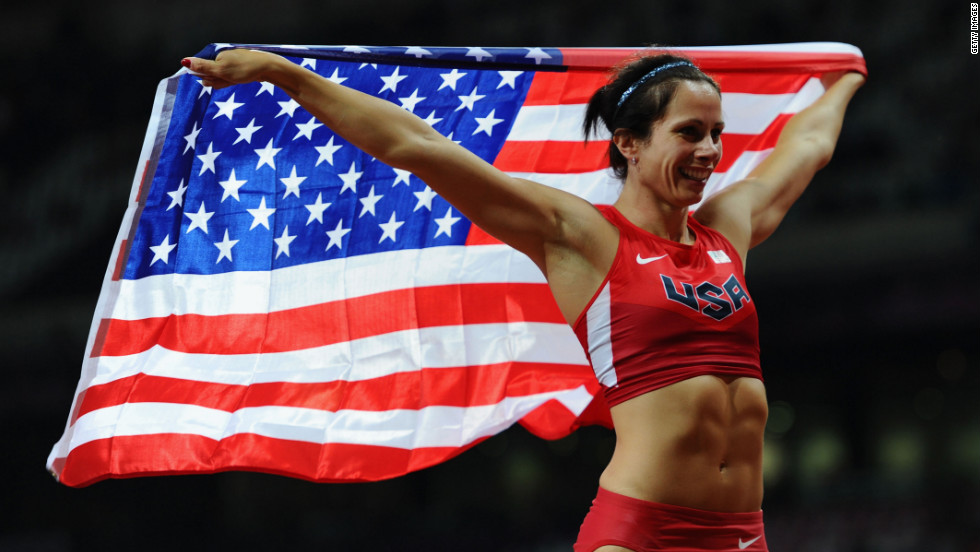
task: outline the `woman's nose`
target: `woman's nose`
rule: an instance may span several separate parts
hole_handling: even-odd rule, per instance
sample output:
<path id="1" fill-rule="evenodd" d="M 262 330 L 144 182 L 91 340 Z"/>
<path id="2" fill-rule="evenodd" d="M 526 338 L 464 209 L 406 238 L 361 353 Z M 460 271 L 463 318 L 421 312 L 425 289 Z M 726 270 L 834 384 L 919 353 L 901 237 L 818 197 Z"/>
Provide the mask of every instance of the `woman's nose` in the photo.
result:
<path id="1" fill-rule="evenodd" d="M 722 141 L 709 135 L 702 139 L 699 143 L 695 153 L 696 157 L 700 160 L 706 161 L 715 164 L 720 159 L 722 151 Z"/>

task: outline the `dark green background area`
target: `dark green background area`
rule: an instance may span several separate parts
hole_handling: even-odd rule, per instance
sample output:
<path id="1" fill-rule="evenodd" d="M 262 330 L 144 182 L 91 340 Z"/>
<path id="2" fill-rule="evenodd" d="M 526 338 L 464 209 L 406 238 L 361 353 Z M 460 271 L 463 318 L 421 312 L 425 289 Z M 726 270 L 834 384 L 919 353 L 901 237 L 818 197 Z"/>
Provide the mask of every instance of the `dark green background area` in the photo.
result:
<path id="1" fill-rule="evenodd" d="M 83 358 L 86 339 L 112 245 L 124 212 L 157 83 L 177 70 L 181 58 L 212 42 L 453 46 L 687 46 L 836 41 L 858 45 L 866 57 L 871 78 L 850 107 L 837 151 L 776 234 L 749 255 L 747 281 L 760 310 L 763 361 L 772 413 L 767 431 L 767 537 L 772 551 L 980 551 L 980 541 L 980 107 L 980 56 L 970 55 L 970 2 L 891 1 L 707 2 L 429 1 L 128 2 L 120 1 L 24 3 L 0 8 L 0 305 L 0 348 L 3 480 L 0 484 L 0 550 L 215 550 L 236 549 L 569 551 L 614 443 L 611 431 L 589 427 L 561 441 L 547 442 L 514 428 L 435 468 L 381 483 L 321 485 L 269 475 L 245 473 L 106 481 L 81 490 L 62 487 L 46 474 L 43 461 L 64 427 Z"/>

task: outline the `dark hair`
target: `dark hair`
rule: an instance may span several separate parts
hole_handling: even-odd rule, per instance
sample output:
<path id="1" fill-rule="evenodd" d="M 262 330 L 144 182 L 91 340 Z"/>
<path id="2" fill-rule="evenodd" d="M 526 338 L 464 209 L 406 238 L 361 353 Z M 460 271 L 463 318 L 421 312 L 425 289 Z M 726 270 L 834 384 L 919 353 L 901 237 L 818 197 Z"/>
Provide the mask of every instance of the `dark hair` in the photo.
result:
<path id="1" fill-rule="evenodd" d="M 596 91 L 588 103 L 583 126 L 586 138 L 599 135 L 601 123 L 612 136 L 618 128 L 631 132 L 635 138 L 642 141 L 650 137 L 653 124 L 662 119 L 680 81 L 687 80 L 708 83 L 721 95 L 720 86 L 686 58 L 670 54 L 660 54 L 637 59 L 617 69 L 610 82 Z M 610 166 L 618 178 L 625 179 L 629 163 L 610 139 L 609 152 Z M 641 82 L 651 71 L 669 64 L 676 64 L 670 67 L 665 67 L 661 71 Z M 627 97 L 623 97 L 627 90 L 636 83 L 640 83 Z"/>

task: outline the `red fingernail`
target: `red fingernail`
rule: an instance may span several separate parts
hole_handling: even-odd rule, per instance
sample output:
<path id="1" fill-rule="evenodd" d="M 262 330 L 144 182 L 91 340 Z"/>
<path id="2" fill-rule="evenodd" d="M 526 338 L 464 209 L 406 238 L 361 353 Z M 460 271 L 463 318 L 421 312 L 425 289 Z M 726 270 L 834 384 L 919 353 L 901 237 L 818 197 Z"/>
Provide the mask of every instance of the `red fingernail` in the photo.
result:
<path id="1" fill-rule="evenodd" d="M 191 63 L 190 59 L 186 58 L 185 58 L 181 61 L 181 65 L 185 67 L 190 67 Z"/>

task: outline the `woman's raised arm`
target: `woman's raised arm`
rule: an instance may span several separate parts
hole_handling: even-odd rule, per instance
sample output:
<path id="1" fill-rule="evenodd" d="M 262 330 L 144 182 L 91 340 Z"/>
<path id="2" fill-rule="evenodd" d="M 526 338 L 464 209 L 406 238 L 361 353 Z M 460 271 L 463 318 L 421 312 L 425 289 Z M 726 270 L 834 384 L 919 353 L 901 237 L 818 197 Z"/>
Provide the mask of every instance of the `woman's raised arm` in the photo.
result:
<path id="1" fill-rule="evenodd" d="M 697 211 L 696 216 L 700 221 L 722 232 L 744 256 L 747 251 L 771 235 L 795 201 L 799 198 L 817 172 L 830 161 L 840 133 L 846 108 L 852 97 L 865 81 L 865 77 L 858 73 L 849 72 L 824 76 L 824 82 L 828 89 L 818 100 L 791 118 L 782 131 L 773 152 L 744 180 L 734 184 L 708 201 Z"/>
<path id="2" fill-rule="evenodd" d="M 237 49 L 221 52 L 214 61 L 188 57 L 181 63 L 206 84 L 217 88 L 253 81 L 267 81 L 282 89 L 321 122 L 361 150 L 391 166 L 410 171 L 481 228 L 531 257 L 545 272 L 548 245 L 569 239 L 566 221 L 589 217 L 590 205 L 576 196 L 535 183 L 512 178 L 440 134 L 420 118 L 392 103 L 332 82 L 275 54 L 251 50 Z"/>

